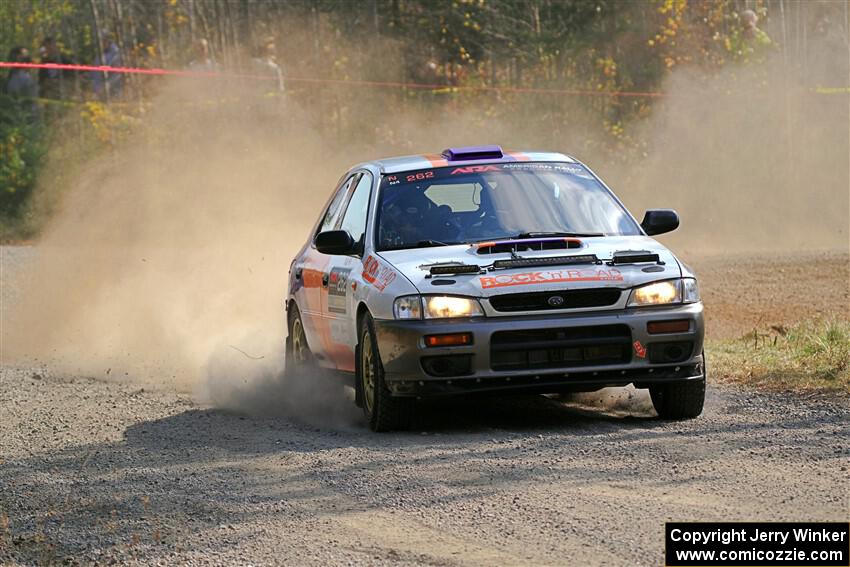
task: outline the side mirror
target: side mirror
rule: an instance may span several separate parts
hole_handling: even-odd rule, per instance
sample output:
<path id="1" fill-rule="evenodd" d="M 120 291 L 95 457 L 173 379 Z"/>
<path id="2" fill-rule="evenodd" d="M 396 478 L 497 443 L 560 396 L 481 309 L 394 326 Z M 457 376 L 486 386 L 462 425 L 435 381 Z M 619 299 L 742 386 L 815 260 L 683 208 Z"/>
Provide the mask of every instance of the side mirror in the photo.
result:
<path id="1" fill-rule="evenodd" d="M 321 232 L 316 236 L 315 243 L 317 249 L 320 253 L 330 255 L 347 255 L 355 252 L 355 242 L 349 233 L 344 230 L 330 230 Z"/>
<path id="2" fill-rule="evenodd" d="M 646 234 L 651 236 L 670 232 L 679 227 L 679 217 L 676 211 L 671 209 L 651 209 L 646 211 L 643 219 L 641 225 Z"/>

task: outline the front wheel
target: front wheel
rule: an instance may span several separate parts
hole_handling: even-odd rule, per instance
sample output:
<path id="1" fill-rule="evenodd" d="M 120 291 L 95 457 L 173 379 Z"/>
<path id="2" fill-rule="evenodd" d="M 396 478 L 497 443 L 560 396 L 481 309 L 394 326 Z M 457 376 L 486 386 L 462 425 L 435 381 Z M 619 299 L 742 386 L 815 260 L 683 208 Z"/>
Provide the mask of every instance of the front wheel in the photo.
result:
<path id="1" fill-rule="evenodd" d="M 705 358 L 703 354 L 703 375 L 698 379 L 649 387 L 650 394 L 653 405 L 660 418 L 673 420 L 690 419 L 697 417 L 702 413 L 704 405 L 706 386 L 706 375 Z"/>
<path id="2" fill-rule="evenodd" d="M 364 413 L 371 429 L 377 432 L 389 431 L 395 429 L 403 429 L 409 427 L 413 416 L 415 399 L 407 398 L 393 397 L 385 384 L 383 367 L 381 362 L 372 318 L 367 313 L 361 320 L 359 326 L 359 355 L 357 363 L 357 386 L 360 390 Z"/>

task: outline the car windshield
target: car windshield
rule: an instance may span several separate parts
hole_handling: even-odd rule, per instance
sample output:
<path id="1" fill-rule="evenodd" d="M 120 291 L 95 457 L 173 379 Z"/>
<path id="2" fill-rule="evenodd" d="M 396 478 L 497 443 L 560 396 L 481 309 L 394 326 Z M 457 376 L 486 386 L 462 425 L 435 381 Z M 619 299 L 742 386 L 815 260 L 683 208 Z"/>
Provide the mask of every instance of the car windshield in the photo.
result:
<path id="1" fill-rule="evenodd" d="M 447 167 L 385 175 L 382 180 L 377 221 L 377 250 L 386 250 L 455 244 L 495 239 L 565 235 L 592 236 L 641 234 L 638 225 L 607 189 L 581 165 L 569 163 L 509 162 L 511 163 Z"/>

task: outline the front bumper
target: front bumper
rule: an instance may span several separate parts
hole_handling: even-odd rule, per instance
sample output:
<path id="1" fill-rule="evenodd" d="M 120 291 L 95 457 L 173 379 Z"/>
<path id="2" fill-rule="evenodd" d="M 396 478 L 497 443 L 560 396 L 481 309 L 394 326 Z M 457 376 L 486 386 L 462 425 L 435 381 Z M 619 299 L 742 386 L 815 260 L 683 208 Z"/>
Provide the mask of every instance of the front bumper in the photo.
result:
<path id="1" fill-rule="evenodd" d="M 387 384 L 392 394 L 400 396 L 425 396 L 483 391 L 516 390 L 544 392 L 569 391 L 592 391 L 603 387 L 633 384 L 638 388 L 666 382 L 699 379 L 704 376 L 703 343 L 704 337 L 703 304 L 695 304 L 551 315 L 504 317 L 486 317 L 458 320 L 427 320 L 415 321 L 375 320 L 375 328 Z M 503 338 L 506 332 L 535 334 L 557 340 L 520 343 L 534 349 L 525 354 L 522 348 L 512 348 L 505 364 Z M 469 332 L 473 339 L 469 346 L 425 347 L 425 336 Z M 688 331 L 650 335 L 647 329 L 648 322 L 689 320 Z M 461 361 L 447 372 L 436 372 L 429 360 Z M 680 355 L 669 360 L 658 356 L 669 345 L 682 347 Z M 594 353 L 608 352 L 623 347 L 615 359 L 603 356 L 593 359 Z M 609 333 L 607 329 L 617 329 L 615 340 L 608 337 Z M 495 344 L 491 339 L 498 332 Z"/>

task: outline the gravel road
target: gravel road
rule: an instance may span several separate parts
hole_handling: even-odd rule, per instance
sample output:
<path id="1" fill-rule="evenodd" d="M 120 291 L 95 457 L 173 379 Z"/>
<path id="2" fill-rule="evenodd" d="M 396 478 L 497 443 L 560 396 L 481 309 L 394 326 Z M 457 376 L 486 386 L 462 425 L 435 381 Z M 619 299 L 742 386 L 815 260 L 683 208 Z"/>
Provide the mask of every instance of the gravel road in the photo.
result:
<path id="1" fill-rule="evenodd" d="M 0 367 L 0 564 L 50 563 L 372 565 L 663 565 L 663 523 L 668 520 L 847 520 L 850 515 L 850 408 L 848 400 L 760 393 L 710 384 L 705 414 L 697 420 L 669 424 L 656 421 L 645 393 L 626 390 L 608 391 L 565 402 L 542 397 L 440 403 L 429 407 L 419 431 L 375 435 L 348 413 L 335 420 L 243 416 L 203 406 L 183 391 L 54 374 L 42 368 Z M 24 262 L 29 251 L 2 249 L 5 271 Z M 4 302 L 14 294 L 4 273 Z"/>

